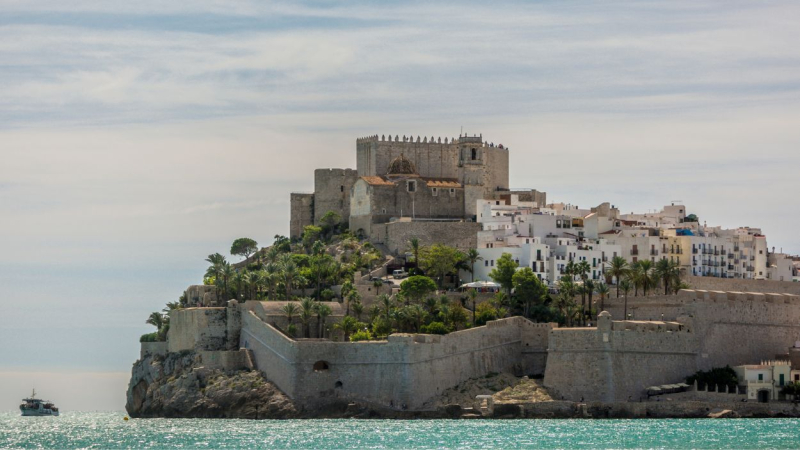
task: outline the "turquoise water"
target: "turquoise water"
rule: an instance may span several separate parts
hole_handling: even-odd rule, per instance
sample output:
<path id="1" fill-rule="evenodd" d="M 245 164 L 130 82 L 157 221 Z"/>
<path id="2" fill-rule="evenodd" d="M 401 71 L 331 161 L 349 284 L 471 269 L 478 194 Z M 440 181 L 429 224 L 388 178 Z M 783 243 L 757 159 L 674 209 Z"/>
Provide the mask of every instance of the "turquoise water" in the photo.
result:
<path id="1" fill-rule="evenodd" d="M 122 413 L 88 413 L 66 412 L 60 417 L 22 417 L 15 413 L 0 413 L 0 448 L 204 448 L 392 448 L 415 449 L 442 448 L 656 448 L 682 449 L 687 448 L 735 448 L 739 449 L 800 448 L 800 419 L 614 420 L 428 420 L 406 421 L 366 420 L 302 420 L 268 421 L 190 419 L 132 419 L 126 422 Z"/>

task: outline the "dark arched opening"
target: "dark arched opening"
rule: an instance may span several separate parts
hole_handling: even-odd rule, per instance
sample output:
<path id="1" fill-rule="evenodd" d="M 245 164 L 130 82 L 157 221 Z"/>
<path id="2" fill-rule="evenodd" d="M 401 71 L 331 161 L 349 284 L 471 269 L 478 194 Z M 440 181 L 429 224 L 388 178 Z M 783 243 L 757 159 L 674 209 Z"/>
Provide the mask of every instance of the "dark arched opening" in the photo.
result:
<path id="1" fill-rule="evenodd" d="M 318 361 L 314 363 L 313 370 L 316 372 L 325 371 L 329 370 L 329 364 L 325 361 Z"/>
<path id="2" fill-rule="evenodd" d="M 335 388 L 340 389 L 338 388 L 342 388 L 343 384 L 341 381 L 337 381 L 335 384 Z"/>
<path id="3" fill-rule="evenodd" d="M 758 402 L 763 403 L 768 403 L 770 399 L 770 391 L 768 390 L 759 390 L 757 394 L 758 396 Z"/>
<path id="4" fill-rule="evenodd" d="M 477 160 L 477 150 L 476 148 L 472 148 L 471 151 L 471 160 Z"/>

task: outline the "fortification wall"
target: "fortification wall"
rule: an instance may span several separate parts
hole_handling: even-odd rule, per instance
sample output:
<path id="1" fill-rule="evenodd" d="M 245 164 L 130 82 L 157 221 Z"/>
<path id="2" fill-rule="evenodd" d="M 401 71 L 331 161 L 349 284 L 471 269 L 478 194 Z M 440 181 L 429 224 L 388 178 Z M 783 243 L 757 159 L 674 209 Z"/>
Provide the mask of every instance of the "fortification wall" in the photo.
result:
<path id="1" fill-rule="evenodd" d="M 409 241 L 412 237 L 418 237 L 421 245 L 444 244 L 458 248 L 463 251 L 477 247 L 477 233 L 481 228 L 481 224 L 473 222 L 403 222 L 399 221 L 383 224 L 373 224 L 370 240 L 375 243 L 383 244 L 395 255 L 405 252 Z"/>
<path id="2" fill-rule="evenodd" d="M 290 238 L 298 238 L 302 236 L 303 231 L 306 226 L 314 224 L 314 217 L 315 195 L 306 193 L 290 193 Z"/>
<path id="3" fill-rule="evenodd" d="M 719 291 L 754 292 L 787 293 L 795 295 L 800 295 L 800 283 L 788 281 L 760 280 L 744 279 L 731 279 L 708 277 L 688 276 L 686 282 L 690 285 L 692 289 L 700 290 Z"/>
<path id="4" fill-rule="evenodd" d="M 167 342 L 140 342 L 140 359 L 142 359 L 149 355 L 155 356 L 158 355 L 165 355 L 168 351 L 168 346 Z"/>
<path id="5" fill-rule="evenodd" d="M 207 368 L 219 369 L 225 371 L 232 371 L 246 369 L 250 368 L 246 351 L 245 349 L 232 351 L 201 351 L 197 353 L 200 355 L 202 365 Z"/>
<path id="6" fill-rule="evenodd" d="M 316 169 L 314 173 L 315 181 L 313 209 L 314 207 L 313 219 L 316 225 L 328 211 L 333 211 L 339 214 L 343 222 L 349 221 L 350 211 L 350 195 L 351 189 L 355 183 L 359 178 L 357 171 L 353 169 Z"/>
<path id="7" fill-rule="evenodd" d="M 226 308 L 222 307 L 212 308 L 190 308 L 171 311 L 170 326 L 167 339 L 169 352 L 178 352 L 184 350 L 222 350 L 226 349 L 227 325 L 226 321 L 227 313 Z"/>
<path id="8" fill-rule="evenodd" d="M 541 356 L 546 348 L 547 331 L 553 326 L 548 324 L 533 324 L 523 318 L 513 318 L 490 322 L 485 326 L 441 336 L 429 335 L 391 335 L 387 341 L 350 343 L 308 340 L 290 340 L 251 312 L 245 312 L 242 333 L 242 345 L 254 352 L 257 367 L 286 394 L 309 405 L 324 403 L 338 399 L 359 399 L 379 403 L 391 407 L 416 409 L 444 390 L 470 378 L 485 376 L 488 372 L 512 372 L 520 374 L 542 370 L 543 364 Z M 528 356 L 522 356 L 524 347 Z"/>
<path id="9" fill-rule="evenodd" d="M 698 365 L 700 369 L 730 365 L 752 364 L 765 359 L 769 359 L 778 354 L 784 354 L 795 341 L 800 340 L 800 298 L 795 295 L 725 292 L 695 291 L 694 320 L 701 344 Z"/>
<path id="10" fill-rule="evenodd" d="M 589 401 L 625 401 L 641 398 L 647 386 L 674 383 L 696 372 L 696 335 L 680 323 L 612 322 L 609 315 L 601 316 L 597 328 L 555 329 L 550 332 L 547 364 L 544 381 L 545 387 L 552 389 L 555 396 L 574 401 L 582 399 Z"/>
<path id="11" fill-rule="evenodd" d="M 283 392 L 294 399 L 296 395 L 296 384 L 295 363 L 298 358 L 297 342 L 290 339 L 271 326 L 263 322 L 252 311 L 242 310 L 242 330 L 240 336 L 240 347 L 251 350 L 254 356 L 256 367 L 259 370 Z"/>

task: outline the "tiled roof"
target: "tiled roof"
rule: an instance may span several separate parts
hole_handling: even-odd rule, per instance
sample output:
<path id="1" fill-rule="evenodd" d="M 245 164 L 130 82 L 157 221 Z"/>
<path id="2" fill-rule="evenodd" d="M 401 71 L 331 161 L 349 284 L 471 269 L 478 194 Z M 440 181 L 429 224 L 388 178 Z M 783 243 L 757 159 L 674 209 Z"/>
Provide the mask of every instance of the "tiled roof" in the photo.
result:
<path id="1" fill-rule="evenodd" d="M 428 187 L 447 188 L 460 188 L 462 187 L 461 183 L 454 179 L 445 179 L 425 178 L 424 180 Z"/>
<path id="2" fill-rule="evenodd" d="M 392 186 L 395 184 L 392 182 L 387 180 L 382 177 L 378 176 L 365 176 L 360 178 L 369 184 L 375 186 Z"/>

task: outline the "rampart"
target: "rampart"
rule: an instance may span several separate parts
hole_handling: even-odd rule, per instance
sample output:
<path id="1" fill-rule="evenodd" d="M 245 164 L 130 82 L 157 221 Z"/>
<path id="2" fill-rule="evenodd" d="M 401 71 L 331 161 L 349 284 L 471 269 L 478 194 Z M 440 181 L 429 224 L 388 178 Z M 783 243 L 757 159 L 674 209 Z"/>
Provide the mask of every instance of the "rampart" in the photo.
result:
<path id="1" fill-rule="evenodd" d="M 641 397 L 646 386 L 676 383 L 699 370 L 753 363 L 785 352 L 800 336 L 800 298 L 794 295 L 692 290 L 684 290 L 675 296 L 628 298 L 628 311 L 636 318 L 656 320 L 613 322 L 610 315 L 602 317 L 597 328 L 553 330 L 550 336 L 545 384 L 569 400 L 624 401 Z M 621 304 L 616 300 L 607 303 L 609 310 L 621 312 Z"/>
<path id="2" fill-rule="evenodd" d="M 752 292 L 761 292 L 784 293 L 800 295 L 800 283 L 789 281 L 761 280 L 749 279 L 723 278 L 709 277 L 689 276 L 686 281 L 693 289 L 725 291 Z"/>
<path id="3" fill-rule="evenodd" d="M 597 327 L 589 328 L 555 329 L 550 332 L 547 367 L 545 373 L 544 384 L 558 398 L 592 401 L 625 401 L 631 399 L 637 400 L 647 386 L 672 383 L 694 372 L 697 345 L 695 336 L 690 329 L 677 322 L 652 322 L 612 321 L 609 313 L 605 312 L 600 315 Z"/>
<path id="4" fill-rule="evenodd" d="M 311 405 L 342 399 L 362 400 L 400 409 L 417 409 L 443 391 L 467 379 L 482 376 L 490 372 L 542 373 L 544 365 L 547 333 L 554 325 L 533 323 L 521 318 L 512 318 L 490 322 L 485 326 L 441 336 L 431 335 L 392 335 L 385 341 L 351 343 L 314 340 L 291 340 L 249 311 L 244 315 L 241 345 L 253 351 L 258 368 L 287 395 L 306 404 Z"/>

